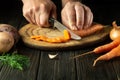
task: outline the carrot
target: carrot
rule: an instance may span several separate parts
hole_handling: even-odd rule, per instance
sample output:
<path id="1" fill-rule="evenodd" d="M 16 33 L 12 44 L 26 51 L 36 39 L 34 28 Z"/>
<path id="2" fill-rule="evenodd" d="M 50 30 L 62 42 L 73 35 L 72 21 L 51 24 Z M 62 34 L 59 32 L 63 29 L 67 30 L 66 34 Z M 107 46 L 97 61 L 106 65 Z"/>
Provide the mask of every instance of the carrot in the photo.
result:
<path id="1" fill-rule="evenodd" d="M 66 42 L 70 40 L 71 39 L 67 39 L 63 36 L 59 36 L 61 37 L 56 37 L 56 40 L 63 42 Z"/>
<path id="2" fill-rule="evenodd" d="M 66 30 L 63 31 L 64 35 L 64 38 L 68 40 L 71 38 L 70 35 L 70 33 Z"/>
<path id="3" fill-rule="evenodd" d="M 95 60 L 94 61 L 93 66 L 95 66 L 97 61 L 102 60 L 109 60 L 116 57 L 120 56 L 120 43 L 118 46 L 114 48 L 109 52 L 99 57 Z"/>
<path id="4" fill-rule="evenodd" d="M 120 43 L 120 37 L 118 37 L 118 38 L 109 43 L 98 47 L 93 50 L 93 52 L 97 53 L 101 53 L 109 51 L 114 48 L 118 46 Z"/>
<path id="5" fill-rule="evenodd" d="M 103 29 L 104 26 L 100 24 L 93 24 L 90 28 L 78 30 L 74 30 L 73 32 L 82 37 L 84 37 L 92 34 Z"/>
<path id="6" fill-rule="evenodd" d="M 48 38 L 46 41 L 46 42 L 55 43 L 62 42 L 57 40 L 54 38 Z"/>
<path id="7" fill-rule="evenodd" d="M 41 36 L 32 36 L 29 38 L 33 39 L 38 38 Z"/>
<path id="8" fill-rule="evenodd" d="M 42 35 L 38 35 L 40 36 L 34 39 L 36 40 L 47 41 L 45 40 L 49 37 Z"/>
<path id="9" fill-rule="evenodd" d="M 63 39 L 60 37 L 57 37 L 53 38 L 49 38 L 45 41 L 52 43 L 58 43 L 63 42 Z M 63 37 L 63 36 L 62 35 L 62 37 Z"/>
<path id="10" fill-rule="evenodd" d="M 74 56 L 73 58 L 77 58 L 85 55 L 93 53 L 97 54 L 110 51 L 111 50 L 116 47 L 120 44 L 120 37 L 117 38 L 111 42 L 107 44 L 99 46 L 93 50 L 89 52 L 82 54 Z"/>

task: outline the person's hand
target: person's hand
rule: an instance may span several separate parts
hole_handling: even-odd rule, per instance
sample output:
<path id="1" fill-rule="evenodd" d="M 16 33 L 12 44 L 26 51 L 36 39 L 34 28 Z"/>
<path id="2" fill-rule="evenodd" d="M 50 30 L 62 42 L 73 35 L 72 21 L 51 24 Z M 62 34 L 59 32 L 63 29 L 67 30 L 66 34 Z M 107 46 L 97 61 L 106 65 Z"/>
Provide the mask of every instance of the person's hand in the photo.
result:
<path id="1" fill-rule="evenodd" d="M 70 1 L 68 2 L 67 2 L 62 10 L 61 15 L 63 24 L 70 28 L 72 30 L 84 29 L 90 27 L 91 23 L 92 25 L 93 19 L 93 14 L 90 9 L 90 8 L 84 5 L 79 2 Z"/>
<path id="2" fill-rule="evenodd" d="M 50 17 L 56 18 L 56 7 L 54 3 L 50 0 L 23 0 L 23 16 L 25 17 L 27 21 L 31 23 L 36 24 L 39 26 L 44 27 L 49 27 L 50 25 L 48 21 Z"/>

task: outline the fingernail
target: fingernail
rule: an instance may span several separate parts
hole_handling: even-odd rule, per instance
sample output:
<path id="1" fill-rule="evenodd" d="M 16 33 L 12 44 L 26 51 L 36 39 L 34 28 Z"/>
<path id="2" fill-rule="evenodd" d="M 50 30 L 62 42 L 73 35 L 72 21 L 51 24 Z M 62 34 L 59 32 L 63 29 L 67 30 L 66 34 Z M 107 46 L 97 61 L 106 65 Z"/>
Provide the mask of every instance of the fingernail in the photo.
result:
<path id="1" fill-rule="evenodd" d="M 77 27 L 75 26 L 71 26 L 71 30 L 77 30 Z"/>
<path id="2" fill-rule="evenodd" d="M 82 26 L 80 25 L 79 24 L 78 29 L 82 29 Z"/>
<path id="3" fill-rule="evenodd" d="M 77 30 L 77 28 L 75 24 L 76 23 L 70 22 L 69 23 L 71 30 Z"/>

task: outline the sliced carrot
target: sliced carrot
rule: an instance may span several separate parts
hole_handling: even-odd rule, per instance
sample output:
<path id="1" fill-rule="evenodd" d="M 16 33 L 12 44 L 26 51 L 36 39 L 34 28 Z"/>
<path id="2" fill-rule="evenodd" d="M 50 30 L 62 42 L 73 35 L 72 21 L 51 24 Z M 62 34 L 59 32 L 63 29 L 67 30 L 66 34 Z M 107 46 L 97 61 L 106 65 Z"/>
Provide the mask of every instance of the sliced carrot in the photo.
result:
<path id="1" fill-rule="evenodd" d="M 49 38 L 45 41 L 52 43 L 58 43 L 62 41 L 55 39 L 57 38 Z"/>
<path id="2" fill-rule="evenodd" d="M 40 41 L 44 41 L 52 43 L 58 43 L 65 42 L 71 39 L 70 33 L 66 30 L 63 31 L 64 35 L 62 36 L 60 36 L 52 38 L 48 38 L 47 36 L 41 35 L 35 36 L 31 36 L 31 40 L 32 39 Z"/>
<path id="3" fill-rule="evenodd" d="M 60 43 L 68 41 L 69 40 L 66 40 L 63 36 L 59 36 L 61 37 L 49 38 L 45 41 L 52 43 Z"/>
<path id="4" fill-rule="evenodd" d="M 40 39 L 41 37 L 41 40 L 46 41 L 46 39 L 49 37 L 41 35 Z"/>
<path id="5" fill-rule="evenodd" d="M 29 38 L 36 39 L 34 38 L 39 38 L 41 36 L 32 36 Z"/>
<path id="6" fill-rule="evenodd" d="M 64 34 L 64 38 L 68 40 L 71 38 L 70 34 L 68 30 L 64 30 L 63 32 Z"/>
<path id="7" fill-rule="evenodd" d="M 37 40 L 46 41 L 46 40 L 48 37 L 41 35 L 40 35 L 37 37 L 33 39 Z M 33 37 L 34 37 L 34 36 L 33 35 Z"/>

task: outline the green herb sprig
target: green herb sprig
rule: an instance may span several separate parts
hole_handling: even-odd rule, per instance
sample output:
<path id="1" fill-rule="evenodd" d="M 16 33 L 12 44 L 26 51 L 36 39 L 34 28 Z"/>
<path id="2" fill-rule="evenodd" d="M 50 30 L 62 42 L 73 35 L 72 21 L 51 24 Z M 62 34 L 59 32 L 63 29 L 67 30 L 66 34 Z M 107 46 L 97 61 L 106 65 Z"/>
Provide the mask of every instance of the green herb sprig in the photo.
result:
<path id="1" fill-rule="evenodd" d="M 29 67 L 30 63 L 30 61 L 29 57 L 15 53 L 9 54 L 10 53 L 6 53 L 0 56 L 0 61 L 4 64 L 6 64 L 12 67 L 12 68 L 16 68 L 17 69 L 22 70 L 27 67 Z"/>

